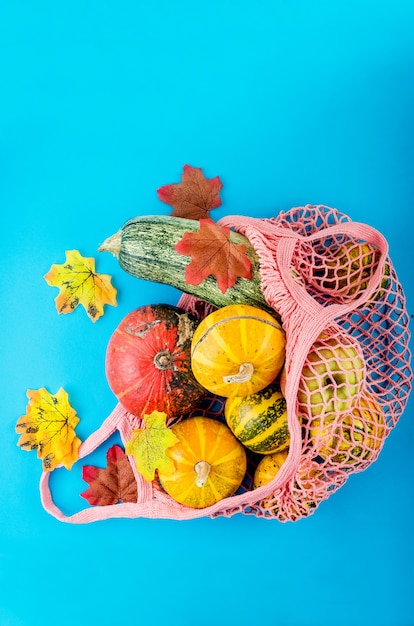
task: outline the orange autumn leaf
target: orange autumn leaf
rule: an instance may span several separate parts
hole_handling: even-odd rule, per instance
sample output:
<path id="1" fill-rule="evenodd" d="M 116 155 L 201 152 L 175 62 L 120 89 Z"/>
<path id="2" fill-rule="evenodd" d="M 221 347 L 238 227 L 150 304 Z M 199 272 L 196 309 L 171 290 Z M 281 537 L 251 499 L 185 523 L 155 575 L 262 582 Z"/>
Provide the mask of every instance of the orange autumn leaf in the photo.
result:
<path id="1" fill-rule="evenodd" d="M 134 456 L 137 470 L 141 473 L 144 479 L 148 482 L 153 481 L 157 468 L 166 472 L 174 471 L 174 463 L 170 457 L 166 455 L 166 450 L 179 441 L 172 431 L 166 425 L 166 420 L 167 416 L 164 412 L 154 411 L 150 414 L 144 416 L 145 428 L 141 429 L 134 429 L 130 438 L 125 447 L 126 453 Z"/>
<path id="2" fill-rule="evenodd" d="M 26 414 L 19 419 L 16 425 L 16 432 L 21 434 L 18 444 L 21 448 L 28 451 L 37 450 L 38 458 L 41 458 L 44 471 L 50 471 L 63 464 L 67 469 L 71 469 L 74 462 L 78 459 L 80 440 L 76 435 L 75 428 L 80 421 L 69 402 L 68 395 L 61 387 L 56 394 L 51 394 L 44 388 L 36 390 L 28 390 L 27 395 L 29 402 L 26 409 Z"/>
<path id="3" fill-rule="evenodd" d="M 82 471 L 82 479 L 89 484 L 89 488 L 80 494 L 84 498 L 93 506 L 99 505 L 102 506 L 117 504 L 120 502 L 137 502 L 137 483 L 131 466 L 128 458 L 121 447 L 115 444 L 108 451 L 106 456 L 107 460 L 107 465 L 104 469 L 90 465 L 83 466 Z"/>
<path id="4" fill-rule="evenodd" d="M 116 305 L 116 290 L 111 284 L 111 276 L 95 272 L 95 259 L 83 257 L 78 250 L 66 251 L 66 263 L 52 265 L 49 271 L 44 277 L 48 284 L 59 288 L 60 292 L 55 299 L 56 306 L 58 313 L 70 313 L 80 304 L 84 307 L 89 317 L 95 321 L 104 314 L 104 304 Z"/>
<path id="5" fill-rule="evenodd" d="M 230 229 L 219 225 L 210 219 L 200 219 L 200 229 L 196 233 L 185 232 L 182 238 L 174 247 L 179 254 L 190 256 L 192 260 L 186 268 L 185 277 L 188 284 L 197 285 L 212 274 L 216 277 L 219 288 L 224 294 L 229 287 L 235 286 L 238 277 L 251 278 L 251 263 L 246 253 L 246 249 L 244 245 L 232 242 L 230 238 Z"/>
<path id="6" fill-rule="evenodd" d="M 209 217 L 209 211 L 221 205 L 220 192 L 222 188 L 222 184 L 218 176 L 211 179 L 204 178 L 201 168 L 195 168 L 185 164 L 183 175 L 180 183 L 176 184 L 171 184 L 163 186 L 157 190 L 158 196 L 162 201 L 174 207 L 171 216 L 197 220 Z"/>

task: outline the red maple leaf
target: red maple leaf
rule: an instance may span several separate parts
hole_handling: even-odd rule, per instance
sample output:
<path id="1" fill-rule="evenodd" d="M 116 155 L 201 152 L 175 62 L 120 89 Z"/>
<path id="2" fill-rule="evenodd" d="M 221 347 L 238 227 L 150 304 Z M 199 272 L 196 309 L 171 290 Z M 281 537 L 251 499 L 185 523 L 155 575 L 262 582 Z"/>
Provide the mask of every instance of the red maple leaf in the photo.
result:
<path id="1" fill-rule="evenodd" d="M 89 488 L 80 494 L 83 497 L 92 505 L 107 505 L 116 504 L 120 502 L 137 502 L 137 485 L 135 477 L 127 456 L 119 445 L 113 445 L 107 452 L 107 468 L 100 468 L 90 465 L 83 466 L 82 471 L 82 479 L 89 484 Z"/>
<path id="2" fill-rule="evenodd" d="M 160 187 L 157 191 L 158 196 L 160 200 L 174 207 L 174 210 L 170 213 L 173 216 L 197 220 L 207 218 L 210 210 L 216 208 L 221 205 L 220 192 L 222 188 L 222 184 L 218 176 L 211 179 L 206 179 L 203 174 L 201 168 L 195 168 L 185 164 L 183 176 L 180 183 L 176 184 L 171 184 Z"/>
<path id="3" fill-rule="evenodd" d="M 251 278 L 251 263 L 246 253 L 246 246 L 230 241 L 230 228 L 216 224 L 212 219 L 200 219 L 200 229 L 196 233 L 185 232 L 182 238 L 174 247 L 179 254 L 190 256 L 192 260 L 186 267 L 185 276 L 187 284 L 198 285 L 206 278 L 212 274 L 216 277 L 219 289 L 224 293 L 237 282 L 238 277 Z"/>

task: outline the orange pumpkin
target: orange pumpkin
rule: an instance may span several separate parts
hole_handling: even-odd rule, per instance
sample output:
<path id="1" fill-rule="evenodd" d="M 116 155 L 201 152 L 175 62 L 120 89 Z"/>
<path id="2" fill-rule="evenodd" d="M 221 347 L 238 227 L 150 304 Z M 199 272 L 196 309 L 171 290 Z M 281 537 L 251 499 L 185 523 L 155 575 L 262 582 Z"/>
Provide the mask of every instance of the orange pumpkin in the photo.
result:
<path id="1" fill-rule="evenodd" d="M 106 354 L 106 372 L 108 383 L 121 404 L 131 413 L 140 417 L 156 410 L 167 413 L 169 419 L 183 415 L 194 409 L 205 394 L 205 390 L 195 379 L 191 371 L 190 360 L 191 339 L 198 320 L 185 311 L 172 305 L 160 304 L 141 306 L 127 315 L 115 330 L 109 341 Z"/>
<path id="2" fill-rule="evenodd" d="M 267 387 L 278 375 L 285 361 L 285 335 L 278 321 L 267 312 L 252 305 L 236 304 L 222 307 L 204 318 L 194 332 L 191 349 L 191 364 L 194 375 L 200 384 L 212 393 L 225 397 L 250 395 Z"/>
<path id="3" fill-rule="evenodd" d="M 165 491 L 176 501 L 186 506 L 194 508 L 204 508 L 214 504 L 224 498 L 232 495 L 240 486 L 246 471 L 246 453 L 244 447 L 234 436 L 226 425 L 216 420 L 200 416 L 196 416 L 183 420 L 170 428 L 179 441 L 167 450 L 167 454 L 174 461 L 175 469 L 171 474 L 159 471 L 158 476 L 161 484 Z"/>

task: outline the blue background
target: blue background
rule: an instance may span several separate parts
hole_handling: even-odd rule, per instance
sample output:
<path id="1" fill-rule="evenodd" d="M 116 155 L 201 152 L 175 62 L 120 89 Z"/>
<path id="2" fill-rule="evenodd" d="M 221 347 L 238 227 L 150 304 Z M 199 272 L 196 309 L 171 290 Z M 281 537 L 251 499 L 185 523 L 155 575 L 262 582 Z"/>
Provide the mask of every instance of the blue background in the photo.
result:
<path id="1" fill-rule="evenodd" d="M 42 466 L 34 454 L 19 450 L 14 425 L 26 409 L 26 390 L 45 386 L 52 393 L 64 386 L 81 420 L 77 431 L 82 440 L 95 430 L 116 404 L 103 373 L 108 338 L 121 319 L 137 305 L 161 301 L 175 303 L 180 295 L 171 287 L 141 282 L 123 273 L 111 255 L 96 253 L 100 243 L 132 216 L 168 212 L 155 193 L 161 185 L 179 181 L 184 163 L 202 168 L 208 178 L 219 174 L 223 182 L 222 206 L 213 217 L 234 213 L 266 217 L 298 205 L 323 202 L 379 229 L 389 240 L 391 257 L 406 293 L 409 313 L 414 313 L 413 285 L 414 115 L 414 3 L 410 1 L 191 1 L 72 0 L 68 2 L 3 0 L 0 4 L 0 126 L 1 288 L 0 620 L 0 626 L 33 626 L 48 623 L 104 626 L 123 621 L 133 624 L 183 626 L 268 624 L 282 626 L 366 625 L 405 626 L 414 624 L 413 587 L 413 401 L 387 441 L 378 461 L 362 474 L 354 476 L 309 519 L 285 524 L 247 517 L 183 522 L 140 519 L 116 520 L 81 526 L 60 523 L 42 509 L 37 488 Z M 111 274 L 119 293 L 118 307 L 106 307 L 106 314 L 93 325 L 81 307 L 70 315 L 57 315 L 53 301 L 58 292 L 42 279 L 52 263 L 63 263 L 65 250 L 75 248 L 97 259 L 97 271 Z M 75 475 L 57 487 L 57 501 L 68 513 L 84 504 L 78 494 L 87 486 Z"/>

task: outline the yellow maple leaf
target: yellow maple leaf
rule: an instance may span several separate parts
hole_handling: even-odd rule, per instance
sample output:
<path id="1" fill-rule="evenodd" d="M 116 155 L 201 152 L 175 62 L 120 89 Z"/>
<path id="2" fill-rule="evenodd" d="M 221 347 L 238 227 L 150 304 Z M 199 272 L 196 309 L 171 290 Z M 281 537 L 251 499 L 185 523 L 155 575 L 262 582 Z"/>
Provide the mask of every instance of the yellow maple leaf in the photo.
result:
<path id="1" fill-rule="evenodd" d="M 126 453 L 134 456 L 137 469 L 148 483 L 154 479 L 156 469 L 160 469 L 166 472 L 172 472 L 174 469 L 174 461 L 166 454 L 166 450 L 178 442 L 178 438 L 174 434 L 166 425 L 166 420 L 167 416 L 164 412 L 154 411 L 150 414 L 144 416 L 145 429 L 133 429 L 131 437 L 125 446 Z"/>
<path id="2" fill-rule="evenodd" d="M 79 421 L 75 411 L 70 405 L 67 392 L 60 388 L 56 394 L 51 394 L 44 388 L 36 390 L 27 390 L 27 396 L 29 400 L 25 415 L 20 417 L 16 425 L 16 432 L 21 434 L 18 444 L 23 450 L 37 450 L 38 457 L 42 459 L 42 463 L 44 471 L 51 471 L 59 465 L 63 465 L 70 470 L 74 462 L 78 459 L 80 440 L 76 435 L 75 428 Z"/>
<path id="3" fill-rule="evenodd" d="M 55 299 L 56 306 L 58 313 L 70 313 L 80 304 L 84 307 L 89 317 L 95 321 L 104 314 L 104 304 L 116 305 L 116 290 L 111 284 L 111 276 L 95 272 L 95 259 L 84 257 L 76 250 L 66 251 L 66 261 L 62 264 L 53 264 L 44 277 L 48 284 L 59 288 L 60 292 Z"/>

